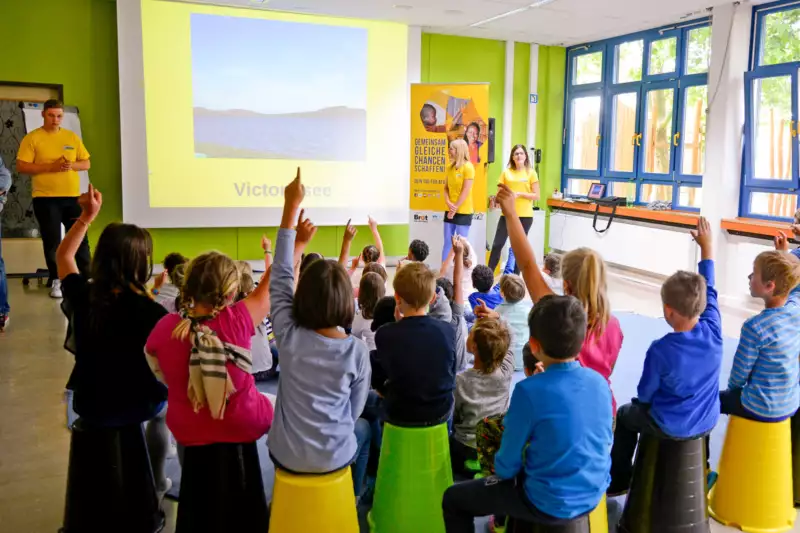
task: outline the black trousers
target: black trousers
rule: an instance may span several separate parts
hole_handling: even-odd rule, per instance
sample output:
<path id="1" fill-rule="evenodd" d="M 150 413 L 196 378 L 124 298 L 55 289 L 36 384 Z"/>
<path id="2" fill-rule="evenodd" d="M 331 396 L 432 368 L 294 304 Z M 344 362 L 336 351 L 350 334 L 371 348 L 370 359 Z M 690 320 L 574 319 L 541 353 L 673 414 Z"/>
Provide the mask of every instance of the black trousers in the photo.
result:
<path id="1" fill-rule="evenodd" d="M 558 524 L 568 522 L 548 515 L 537 509 L 527 498 L 521 479 L 502 480 L 495 476 L 455 484 L 445 491 L 442 504 L 446 533 L 475 533 L 474 516 L 498 515 L 509 516 L 523 521 L 550 524 Z"/>
<path id="2" fill-rule="evenodd" d="M 635 452 L 640 434 L 652 435 L 662 439 L 671 439 L 660 428 L 649 414 L 649 405 L 640 403 L 635 400 L 631 403 L 626 404 L 619 408 L 617 413 L 613 444 L 611 452 L 612 461 L 611 474 L 611 485 L 607 491 L 611 494 L 629 490 L 633 471 L 633 461 Z"/>
<path id="3" fill-rule="evenodd" d="M 65 226 L 65 232 L 69 230 L 82 213 L 76 197 L 38 197 L 33 199 L 33 209 L 39 225 L 45 259 L 49 273 L 49 284 L 58 277 L 56 261 L 56 251 L 61 242 L 61 225 Z M 85 237 L 76 254 L 76 263 L 81 273 L 88 276 L 91 258 L 88 241 Z"/>
<path id="4" fill-rule="evenodd" d="M 497 227 L 489 258 L 488 267 L 494 272 L 500 259 L 503 248 L 508 237 L 507 223 L 505 216 L 501 216 Z M 521 217 L 520 220 L 527 236 L 533 222 L 533 216 L 529 217 Z M 515 274 L 519 274 L 519 268 L 517 263 L 514 269 Z"/>

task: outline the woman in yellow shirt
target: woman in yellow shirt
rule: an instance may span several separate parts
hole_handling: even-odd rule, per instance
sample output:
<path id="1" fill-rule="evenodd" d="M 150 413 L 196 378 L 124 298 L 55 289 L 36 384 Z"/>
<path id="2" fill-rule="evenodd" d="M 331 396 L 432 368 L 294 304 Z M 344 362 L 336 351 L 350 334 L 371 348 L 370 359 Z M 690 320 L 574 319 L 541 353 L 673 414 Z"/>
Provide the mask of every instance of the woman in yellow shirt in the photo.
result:
<path id="1" fill-rule="evenodd" d="M 507 167 L 501 175 L 499 183 L 507 185 L 516 195 L 516 210 L 527 236 L 533 222 L 533 202 L 539 199 L 539 186 L 537 174 L 531 167 L 527 151 L 524 145 L 518 144 L 513 147 Z M 493 272 L 498 263 L 508 235 L 505 217 L 500 216 L 491 251 L 488 266 Z M 519 274 L 519 268 L 515 265 L 515 273 Z"/>
<path id="2" fill-rule="evenodd" d="M 445 214 L 444 229 L 444 244 L 442 254 L 442 263 L 446 260 L 452 246 L 452 238 L 455 233 L 467 239 L 474 211 L 472 191 L 475 174 L 474 166 L 469 161 L 469 149 L 467 143 L 460 138 L 450 143 L 449 151 L 450 163 L 447 168 L 444 189 L 444 196 L 448 210 Z"/>

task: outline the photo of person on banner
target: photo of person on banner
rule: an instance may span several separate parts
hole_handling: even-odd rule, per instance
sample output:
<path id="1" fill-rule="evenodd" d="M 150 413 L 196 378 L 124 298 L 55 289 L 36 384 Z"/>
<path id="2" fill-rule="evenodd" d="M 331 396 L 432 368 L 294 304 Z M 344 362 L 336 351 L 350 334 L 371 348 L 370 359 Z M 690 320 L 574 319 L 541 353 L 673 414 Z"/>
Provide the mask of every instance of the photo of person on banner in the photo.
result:
<path id="1" fill-rule="evenodd" d="M 448 210 L 445 214 L 444 227 L 444 243 L 442 253 L 442 262 L 447 261 L 452 247 L 452 238 L 455 233 L 467 239 L 472 221 L 474 210 L 472 190 L 475 178 L 475 168 L 469 160 L 469 148 L 466 141 L 462 139 L 456 139 L 450 143 L 448 152 L 450 161 L 447 167 L 444 188 L 444 197 Z"/>

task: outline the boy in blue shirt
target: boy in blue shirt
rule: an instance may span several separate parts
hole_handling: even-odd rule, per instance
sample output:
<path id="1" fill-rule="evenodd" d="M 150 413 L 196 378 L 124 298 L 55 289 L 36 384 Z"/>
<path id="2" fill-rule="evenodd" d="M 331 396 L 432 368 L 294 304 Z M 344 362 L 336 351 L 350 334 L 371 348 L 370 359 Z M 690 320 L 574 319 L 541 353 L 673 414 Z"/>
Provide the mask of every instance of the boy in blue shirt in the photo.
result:
<path id="1" fill-rule="evenodd" d="M 474 533 L 474 516 L 503 515 L 525 521 L 551 524 L 564 522 L 591 512 L 601 500 L 609 483 L 610 449 L 612 442 L 611 396 L 607 383 L 597 372 L 582 367 L 576 360 L 586 335 L 587 319 L 582 304 L 573 296 L 551 296 L 543 297 L 531 312 L 529 323 L 531 348 L 546 370 L 527 378 L 515 387 L 505 419 L 501 446 L 495 457 L 495 475 L 454 485 L 445 491 L 442 506 L 447 533 Z"/>
<path id="2" fill-rule="evenodd" d="M 751 296 L 764 300 L 765 308 L 762 312 L 746 321 L 742 327 L 739 345 L 735 355 L 727 389 L 719 393 L 722 413 L 765 422 L 778 422 L 790 417 L 797 411 L 800 400 L 798 353 L 800 354 L 800 296 L 800 261 L 789 252 L 785 235 L 781 234 L 775 238 L 776 250 L 761 253 L 756 257 L 750 280 Z"/>
<path id="3" fill-rule="evenodd" d="M 711 229 L 707 220 L 701 216 L 697 229 L 691 232 L 701 251 L 701 260 L 698 267 L 700 274 L 679 271 L 666 280 L 661 289 L 664 318 L 675 331 L 653 342 L 647 352 L 642 376 L 638 386 L 638 398 L 618 409 L 612 454 L 612 481 L 607 494 L 614 496 L 628 492 L 632 473 L 632 462 L 639 434 L 647 434 L 666 439 L 688 439 L 707 434 L 714 428 L 719 416 L 718 386 L 723 346 L 720 315 L 715 287 Z"/>

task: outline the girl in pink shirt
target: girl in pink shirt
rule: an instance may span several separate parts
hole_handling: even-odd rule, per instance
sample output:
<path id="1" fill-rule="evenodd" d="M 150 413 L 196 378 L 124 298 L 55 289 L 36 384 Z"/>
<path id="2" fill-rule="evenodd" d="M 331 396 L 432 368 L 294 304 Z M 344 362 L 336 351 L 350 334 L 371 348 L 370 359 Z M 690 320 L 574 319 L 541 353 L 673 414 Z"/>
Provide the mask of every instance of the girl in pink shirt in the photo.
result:
<path id="1" fill-rule="evenodd" d="M 588 248 L 579 248 L 564 255 L 562 259 L 562 271 L 564 294 L 576 297 L 583 305 L 587 313 L 588 323 L 588 331 L 578 358 L 582 365 L 600 373 L 610 385 L 610 377 L 616 363 L 623 341 L 623 334 L 618 320 L 611 315 L 607 292 L 606 270 L 604 262 L 598 253 Z M 554 294 L 538 266 L 536 259 L 515 209 L 515 193 L 503 184 L 498 184 L 497 202 L 501 208 L 506 219 L 511 245 L 528 290 L 534 303 L 546 296 Z M 480 305 L 475 310 L 475 315 L 484 316 L 494 313 Z M 612 392 L 613 409 L 616 414 L 616 403 Z"/>
<path id="2" fill-rule="evenodd" d="M 161 319 L 148 338 L 145 350 L 154 372 L 168 387 L 167 425 L 182 446 L 196 446 L 217 443 L 243 443 L 255 441 L 269 431 L 273 418 L 273 407 L 270 401 L 256 389 L 254 379 L 250 373 L 251 365 L 250 347 L 255 328 L 269 314 L 269 255 L 272 249 L 266 238 L 263 243 L 267 259 L 267 272 L 258 287 L 243 300 L 233 304 L 239 289 L 239 273 L 235 263 L 226 255 L 216 252 L 206 253 L 192 260 L 188 267 L 180 299 L 181 304 L 180 315 L 173 313 Z"/>

